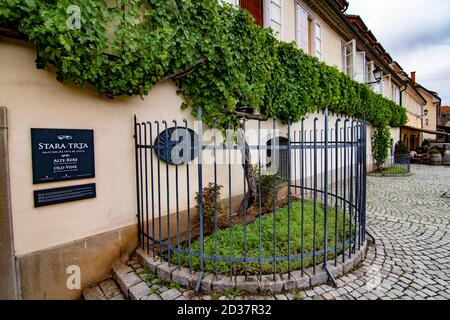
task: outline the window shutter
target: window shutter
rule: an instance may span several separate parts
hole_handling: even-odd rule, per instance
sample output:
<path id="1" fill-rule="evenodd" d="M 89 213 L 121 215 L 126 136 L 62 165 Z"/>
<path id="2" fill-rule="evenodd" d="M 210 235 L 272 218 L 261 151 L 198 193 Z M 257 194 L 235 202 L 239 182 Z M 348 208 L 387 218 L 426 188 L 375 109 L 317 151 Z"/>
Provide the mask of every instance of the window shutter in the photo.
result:
<path id="1" fill-rule="evenodd" d="M 297 4 L 297 9 L 296 7 L 297 15 L 297 23 L 296 30 L 297 44 L 299 48 L 303 49 L 304 52 L 308 52 L 309 35 L 308 34 L 308 14 L 304 8 L 298 3 Z"/>
<path id="2" fill-rule="evenodd" d="M 280 0 L 271 0 L 270 3 L 270 27 L 276 32 L 279 39 L 281 39 L 282 33 L 282 1 Z"/>
<path id="3" fill-rule="evenodd" d="M 384 79 L 384 73 L 385 72 L 381 71 L 381 79 L 379 87 L 379 91 L 378 94 L 379 92 L 382 96 L 384 93 L 384 88 L 385 84 Z"/>
<path id="4" fill-rule="evenodd" d="M 392 93 L 391 89 L 392 89 L 391 79 L 391 75 L 389 74 L 390 75 L 385 75 L 384 78 L 385 87 L 384 90 L 384 96 L 388 99 L 392 99 Z"/>
<path id="5" fill-rule="evenodd" d="M 317 22 L 315 22 L 315 56 L 321 60 L 322 60 L 322 29 L 319 23 Z"/>
<path id="6" fill-rule="evenodd" d="M 355 80 L 361 83 L 365 83 L 365 78 L 366 71 L 365 73 L 366 67 L 366 56 L 365 52 L 358 52 L 356 53 L 355 66 Z"/>
<path id="7" fill-rule="evenodd" d="M 371 83 L 375 81 L 374 74 L 375 65 L 374 67 L 374 61 L 371 61 L 367 63 L 367 82 Z"/>
<path id="8" fill-rule="evenodd" d="M 240 0 L 239 2 L 241 7 L 246 9 L 251 13 L 254 18 L 256 23 L 261 26 L 265 25 L 264 24 L 263 11 L 263 0 Z"/>
<path id="9" fill-rule="evenodd" d="M 346 56 L 346 46 L 345 42 L 341 41 L 341 55 L 342 65 L 341 72 L 346 73 L 347 69 Z"/>
<path id="10" fill-rule="evenodd" d="M 356 75 L 356 40 L 353 39 L 345 45 L 346 66 L 346 73 L 351 79 L 355 79 Z"/>
<path id="11" fill-rule="evenodd" d="M 400 89 L 398 86 L 395 86 L 396 98 L 395 102 L 400 105 L 401 100 L 401 96 Z"/>

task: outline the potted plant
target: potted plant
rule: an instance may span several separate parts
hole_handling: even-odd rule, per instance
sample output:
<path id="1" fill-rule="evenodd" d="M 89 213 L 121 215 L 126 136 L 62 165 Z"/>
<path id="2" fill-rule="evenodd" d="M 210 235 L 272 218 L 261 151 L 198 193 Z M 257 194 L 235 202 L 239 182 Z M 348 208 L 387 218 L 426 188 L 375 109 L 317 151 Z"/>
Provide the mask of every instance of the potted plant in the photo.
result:
<path id="1" fill-rule="evenodd" d="M 441 152 L 437 149 L 434 148 L 429 151 L 430 157 L 430 161 L 432 165 L 441 165 L 442 163 L 442 159 Z"/>
<path id="2" fill-rule="evenodd" d="M 431 144 L 430 140 L 426 139 L 424 139 L 421 146 L 423 147 L 427 147 L 430 146 L 430 142 Z"/>
<path id="3" fill-rule="evenodd" d="M 396 144 L 395 149 L 395 163 L 398 164 L 409 164 L 410 160 L 410 156 L 408 147 L 402 142 L 400 141 Z"/>

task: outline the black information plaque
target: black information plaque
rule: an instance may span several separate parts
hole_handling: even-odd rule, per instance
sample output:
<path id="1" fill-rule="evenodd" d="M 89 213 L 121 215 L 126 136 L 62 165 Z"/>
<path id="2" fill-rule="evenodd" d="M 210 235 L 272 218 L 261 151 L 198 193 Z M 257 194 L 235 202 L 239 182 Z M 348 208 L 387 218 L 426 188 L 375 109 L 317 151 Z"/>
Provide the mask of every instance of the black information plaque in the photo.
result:
<path id="1" fill-rule="evenodd" d="M 67 187 L 57 188 L 42 190 L 38 190 L 34 191 L 34 205 L 36 208 L 51 205 L 69 202 L 87 199 L 96 198 L 96 184 L 84 184 L 86 185 L 71 186 Z"/>
<path id="2" fill-rule="evenodd" d="M 95 178 L 94 149 L 94 134 L 93 130 L 55 129 L 31 129 L 32 151 L 33 177 L 33 183 L 36 184 L 50 182 L 78 179 Z"/>

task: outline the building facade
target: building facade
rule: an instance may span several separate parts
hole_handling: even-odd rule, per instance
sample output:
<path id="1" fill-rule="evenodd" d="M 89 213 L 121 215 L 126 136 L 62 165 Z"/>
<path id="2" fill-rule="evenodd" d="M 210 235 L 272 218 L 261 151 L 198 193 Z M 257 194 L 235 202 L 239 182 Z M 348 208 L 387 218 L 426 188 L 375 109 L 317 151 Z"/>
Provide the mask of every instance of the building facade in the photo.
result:
<path id="1" fill-rule="evenodd" d="M 440 111 L 440 121 L 439 125 L 444 126 L 450 127 L 450 107 L 448 106 L 441 106 Z"/>
<path id="2" fill-rule="evenodd" d="M 82 289 L 107 277 L 115 260 L 127 258 L 137 245 L 136 209 L 135 150 L 133 135 L 134 128 L 133 117 L 148 120 L 175 120 L 182 124 L 185 118 L 191 128 L 196 122 L 188 110 L 179 109 L 184 99 L 177 94 L 177 87 L 170 79 L 157 84 L 144 100 L 137 97 L 121 97 L 111 101 L 100 96 L 90 87 L 81 89 L 73 84 L 56 82 L 54 69 L 39 70 L 35 68 L 36 51 L 28 42 L 11 38 L 8 34 L 0 38 L 0 106 L 4 107 L 0 115 L 1 134 L 0 145 L 5 156 L 5 177 L 2 181 L 6 206 L 0 206 L 2 221 L 10 221 L 1 225 L 6 236 L 0 261 L 10 267 L 3 277 L 12 280 L 16 290 L 13 296 L 25 299 L 75 299 L 81 296 Z M 369 86 L 375 91 L 404 106 L 411 112 L 411 122 L 419 127 L 420 109 L 427 104 L 408 77 L 394 70 L 395 63 L 359 17 L 344 14 L 349 4 L 343 0 L 226 0 L 249 10 L 259 25 L 272 28 L 282 41 L 295 42 L 299 48 L 343 72 L 353 79 Z M 92 199 L 38 208 L 34 206 L 34 193 L 46 187 L 64 188 L 73 185 L 69 180 L 38 185 L 33 184 L 32 150 L 30 145 L 32 128 L 74 128 L 94 130 L 96 176 L 85 179 L 85 183 L 96 183 L 98 195 Z M 66 284 L 75 265 L 81 272 L 81 287 L 71 288 Z M 179 199 L 180 210 L 185 210 L 188 204 L 195 207 L 195 191 Z M 373 128 L 369 126 L 367 139 L 368 167 L 373 166 L 370 138 Z M 305 129 L 312 130 L 314 117 L 323 120 L 323 114 L 311 114 L 305 124 Z M 231 191 L 230 197 L 241 197 L 243 193 L 242 184 Z M 400 140 L 400 129 L 391 129 L 392 143 Z M 162 212 L 166 222 L 175 219 L 173 212 Z M 242 171 L 236 171 L 232 181 L 242 181 Z M 205 181 L 214 174 L 212 169 L 204 171 Z M 279 121 L 276 126 L 286 129 L 286 125 Z M 221 177 L 219 183 L 226 184 L 227 177 Z M 332 115 L 329 121 L 335 121 L 340 115 Z M 162 185 L 166 190 L 170 193 L 169 185 Z M 170 167 L 172 176 L 175 169 Z M 172 209 L 176 203 L 170 203 Z"/>
<path id="3" fill-rule="evenodd" d="M 344 14 L 348 7 L 348 2 L 343 0 L 310 1 L 305 0 L 222 0 L 234 5 L 238 5 L 248 10 L 255 17 L 255 21 L 262 26 L 273 28 L 280 40 L 289 42 L 294 41 L 300 49 L 328 64 L 337 68 L 354 80 L 368 84 L 372 90 L 401 105 L 407 110 L 408 122 L 399 136 L 403 143 L 407 145 L 409 149 L 414 150 L 419 147 L 424 139 L 436 140 L 437 136 L 438 105 L 440 101 L 438 94 L 427 89 L 416 83 L 416 73 L 408 75 L 383 47 L 365 23 L 359 16 Z"/>
<path id="4" fill-rule="evenodd" d="M 280 40 L 288 42 L 295 42 L 300 49 L 346 74 L 352 79 L 367 84 L 376 92 L 400 104 L 401 100 L 401 89 L 406 83 L 390 66 L 393 60 L 359 16 L 344 14 L 348 7 L 348 1 L 336 0 L 317 1 L 305 0 L 221 0 L 249 10 L 257 23 L 265 27 L 271 27 L 276 33 Z"/>

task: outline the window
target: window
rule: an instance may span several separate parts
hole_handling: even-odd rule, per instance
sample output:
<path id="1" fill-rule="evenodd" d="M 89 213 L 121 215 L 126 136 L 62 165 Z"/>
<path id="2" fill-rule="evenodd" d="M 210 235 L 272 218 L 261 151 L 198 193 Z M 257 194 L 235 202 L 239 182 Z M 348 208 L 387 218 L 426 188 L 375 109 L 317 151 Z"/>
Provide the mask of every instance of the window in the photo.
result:
<path id="1" fill-rule="evenodd" d="M 356 75 L 356 67 L 357 69 L 356 62 L 357 53 L 356 48 L 356 39 L 355 41 L 354 39 L 349 42 L 343 44 L 343 53 L 344 73 L 348 75 L 351 79 L 355 79 Z"/>
<path id="2" fill-rule="evenodd" d="M 429 124 L 429 119 L 426 119 L 426 125 L 428 128 Z"/>
<path id="3" fill-rule="evenodd" d="M 323 47 L 322 28 L 316 19 L 303 8 L 301 4 L 297 2 L 296 5 L 296 38 L 297 46 L 305 52 L 315 56 L 322 60 L 323 54 Z"/>
<path id="4" fill-rule="evenodd" d="M 220 1 L 232 4 L 248 10 L 254 18 L 256 23 L 261 26 L 267 27 L 271 27 L 277 34 L 278 38 L 281 39 L 282 35 L 282 0 L 218 0 Z"/>
<path id="5" fill-rule="evenodd" d="M 379 89 L 378 93 L 382 95 L 384 94 L 384 88 L 385 84 L 384 73 L 382 73 L 381 78 L 380 84 L 378 85 L 378 89 Z"/>
<path id="6" fill-rule="evenodd" d="M 392 99 L 392 94 L 393 94 L 391 90 L 392 90 L 392 78 L 390 74 L 388 75 L 386 75 L 383 77 L 384 81 L 383 93 L 386 98 L 388 99 Z"/>
<path id="7" fill-rule="evenodd" d="M 400 104 L 400 90 L 398 86 L 393 83 L 392 84 L 392 89 L 391 87 L 392 95 L 392 99 L 395 103 Z"/>

